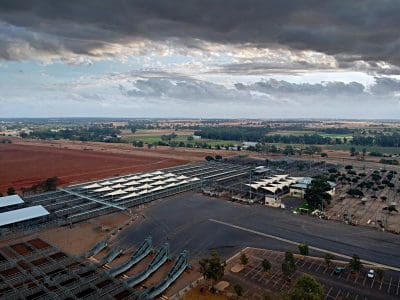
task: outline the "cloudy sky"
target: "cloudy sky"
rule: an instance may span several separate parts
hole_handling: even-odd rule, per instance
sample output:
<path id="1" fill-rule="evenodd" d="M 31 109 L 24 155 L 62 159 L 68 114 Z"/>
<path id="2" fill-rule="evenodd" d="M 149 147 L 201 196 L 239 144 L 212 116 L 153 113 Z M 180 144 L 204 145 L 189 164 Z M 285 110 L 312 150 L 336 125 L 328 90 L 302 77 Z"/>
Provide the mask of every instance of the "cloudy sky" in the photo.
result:
<path id="1" fill-rule="evenodd" d="M 74 0 L 64 1 L 42 0 L 0 0 L 0 117 L 95 116 L 120 117 L 196 117 L 293 118 L 400 118 L 400 0 L 365 1 L 277 0 L 196 0 L 175 1 L 153 0 Z"/>

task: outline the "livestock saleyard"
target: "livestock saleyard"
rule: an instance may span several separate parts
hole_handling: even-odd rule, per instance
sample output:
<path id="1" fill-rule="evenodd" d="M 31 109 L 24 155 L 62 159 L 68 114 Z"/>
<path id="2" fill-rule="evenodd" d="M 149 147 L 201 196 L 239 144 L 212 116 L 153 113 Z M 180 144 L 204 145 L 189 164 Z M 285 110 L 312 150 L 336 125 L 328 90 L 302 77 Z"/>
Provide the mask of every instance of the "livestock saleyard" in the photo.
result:
<path id="1" fill-rule="evenodd" d="M 123 250 L 109 245 L 107 239 L 97 242 L 83 257 L 71 256 L 40 238 L 34 238 L 21 241 L 15 244 L 8 244 L 0 248 L 0 298 L 9 299 L 144 299 L 153 299 L 163 293 L 171 284 L 175 282 L 182 273 L 190 267 L 188 260 L 188 251 L 183 251 L 177 258 L 167 274 L 161 271 L 158 283 L 149 285 L 145 284 L 146 280 L 152 273 L 159 272 L 159 268 L 172 259 L 169 253 L 169 243 L 164 244 L 159 248 L 148 267 L 140 271 L 123 281 L 121 275 L 132 268 L 154 252 L 151 237 L 147 237 L 143 243 L 137 248 L 131 259 L 123 264 L 124 268 L 117 267 L 110 270 L 109 264 L 121 254 Z"/>
<path id="2" fill-rule="evenodd" d="M 161 198 L 192 190 L 197 190 L 210 183 L 248 174 L 251 167 L 220 162 L 206 162 L 195 164 L 191 164 L 144 173 L 136 173 L 68 186 L 54 191 L 22 197 L 18 203 L 13 203 L 11 211 L 8 205 L 5 209 L 0 206 L 0 213 L 7 209 L 3 214 L 11 215 L 8 222 L 0 225 L 0 237 L 15 233 L 37 230 L 44 227 L 68 225 L 102 215 L 119 211 L 128 214 L 132 214 L 130 209 Z M 21 213 L 28 216 L 24 219 L 13 215 L 20 215 Z"/>

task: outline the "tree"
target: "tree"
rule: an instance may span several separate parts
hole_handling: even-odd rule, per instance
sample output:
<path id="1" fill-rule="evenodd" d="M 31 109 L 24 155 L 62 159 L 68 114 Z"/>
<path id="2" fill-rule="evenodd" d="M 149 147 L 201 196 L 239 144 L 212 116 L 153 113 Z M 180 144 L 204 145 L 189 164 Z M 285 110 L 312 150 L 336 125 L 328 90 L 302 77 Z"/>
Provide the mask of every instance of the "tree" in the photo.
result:
<path id="1" fill-rule="evenodd" d="M 355 147 L 351 147 L 350 150 L 350 154 L 351 156 L 355 156 L 357 153 Z"/>
<path id="2" fill-rule="evenodd" d="M 311 276 L 307 275 L 303 275 L 298 278 L 294 287 L 288 294 L 288 299 L 293 300 L 315 300 L 324 299 L 324 290 L 321 284 L 317 281 Z"/>
<path id="3" fill-rule="evenodd" d="M 329 269 L 331 262 L 331 260 L 333 260 L 335 258 L 333 254 L 329 253 L 325 253 L 324 257 L 325 261 L 326 264 Z"/>
<path id="4" fill-rule="evenodd" d="M 330 185 L 325 177 L 318 177 L 313 179 L 310 185 L 306 189 L 304 198 L 309 205 L 314 209 L 322 209 L 325 202 L 329 204 L 331 199 L 331 195 L 327 192 L 331 190 L 332 189 Z"/>
<path id="5" fill-rule="evenodd" d="M 349 268 L 353 270 L 354 271 L 360 271 L 362 268 L 362 264 L 358 255 L 357 254 L 353 254 L 352 258 L 349 263 Z"/>
<path id="6" fill-rule="evenodd" d="M 7 190 L 7 195 L 15 195 L 16 193 L 15 189 L 13 187 L 9 187 Z"/>
<path id="7" fill-rule="evenodd" d="M 298 247 L 300 254 L 303 255 L 307 256 L 309 253 L 309 249 L 307 244 L 299 244 Z"/>
<path id="8" fill-rule="evenodd" d="M 268 272 L 271 268 L 271 264 L 269 260 L 268 259 L 264 259 L 262 262 L 262 268 L 264 272 Z"/>
<path id="9" fill-rule="evenodd" d="M 47 191 L 52 191 L 56 190 L 59 183 L 59 179 L 56 177 L 52 177 L 47 179 L 46 179 L 44 183 L 46 192 Z"/>
<path id="10" fill-rule="evenodd" d="M 382 280 L 384 276 L 384 270 L 382 269 L 376 269 L 375 271 L 379 279 Z"/>
<path id="11" fill-rule="evenodd" d="M 204 277 L 204 278 L 212 281 L 221 279 L 224 274 L 224 271 L 227 263 L 220 258 L 215 250 L 214 250 L 210 252 L 210 257 L 204 258 L 203 258 L 199 261 L 200 267 L 200 272 Z"/>
<path id="12" fill-rule="evenodd" d="M 324 152 L 319 155 L 322 157 L 326 157 L 324 158 L 328 157 L 328 154 Z"/>
<path id="13" fill-rule="evenodd" d="M 296 269 L 295 262 L 295 260 L 292 252 L 288 251 L 285 254 L 285 258 L 283 263 L 282 264 L 282 271 L 284 274 L 284 275 L 288 277 L 294 273 Z"/>
<path id="14" fill-rule="evenodd" d="M 205 160 L 210 161 L 214 160 L 214 157 L 213 157 L 209 155 L 208 154 L 205 158 Z"/>
<path id="15" fill-rule="evenodd" d="M 215 158 L 215 160 L 222 160 L 222 156 L 220 155 L 216 155 Z"/>
<path id="16" fill-rule="evenodd" d="M 364 195 L 364 194 L 361 190 L 357 189 L 350 189 L 347 191 L 347 195 L 348 194 L 354 197 L 358 196 L 359 197 L 363 197 Z"/>
<path id="17" fill-rule="evenodd" d="M 242 253 L 240 257 L 240 261 L 242 265 L 247 265 L 248 261 L 248 258 L 245 253 Z"/>
<path id="18" fill-rule="evenodd" d="M 243 287 L 241 285 L 237 284 L 234 285 L 234 290 L 237 296 L 239 297 L 243 295 Z"/>

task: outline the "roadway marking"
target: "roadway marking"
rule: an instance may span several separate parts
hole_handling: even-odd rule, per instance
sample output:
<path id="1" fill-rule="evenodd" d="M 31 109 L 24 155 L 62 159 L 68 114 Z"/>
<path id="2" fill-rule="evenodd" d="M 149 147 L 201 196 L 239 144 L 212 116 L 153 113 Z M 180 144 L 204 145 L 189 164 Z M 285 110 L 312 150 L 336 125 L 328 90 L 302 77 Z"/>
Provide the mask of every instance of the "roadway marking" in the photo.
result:
<path id="1" fill-rule="evenodd" d="M 389 285 L 387 291 L 387 293 L 390 293 L 390 290 L 392 282 L 392 276 L 390 279 Z"/>
<path id="2" fill-rule="evenodd" d="M 331 286 L 330 289 L 329 288 L 327 295 L 326 293 L 325 299 L 328 299 L 330 296 L 329 295 L 333 288 Z"/>
<path id="3" fill-rule="evenodd" d="M 301 244 L 302 243 L 298 242 L 283 238 L 274 235 L 268 234 L 248 228 L 247 228 L 230 223 L 213 219 L 207 219 L 210 221 L 219 224 L 247 232 L 257 235 L 273 239 L 290 244 L 297 246 Z M 309 249 L 310 249 L 321 252 L 329 253 L 339 257 L 347 259 L 351 259 L 352 257 L 344 254 L 329 250 L 317 247 L 311 246 L 309 244 Z M 362 260 L 360 261 L 366 264 L 369 264 L 400 272 L 400 268 L 379 263 L 367 260 Z"/>

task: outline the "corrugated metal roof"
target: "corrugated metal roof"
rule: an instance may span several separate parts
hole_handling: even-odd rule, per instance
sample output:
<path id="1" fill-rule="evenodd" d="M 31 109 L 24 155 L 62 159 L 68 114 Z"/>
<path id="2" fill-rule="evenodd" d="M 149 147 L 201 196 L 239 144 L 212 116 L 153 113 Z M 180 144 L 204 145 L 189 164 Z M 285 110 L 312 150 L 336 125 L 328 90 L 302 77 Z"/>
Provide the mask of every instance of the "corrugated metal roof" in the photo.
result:
<path id="1" fill-rule="evenodd" d="M 38 206 L 33 206 L 14 210 L 2 213 L 0 213 L 0 226 L 2 226 L 12 224 L 19 222 L 28 220 L 44 216 L 49 215 L 49 212 L 41 205 L 36 205 Z"/>
<path id="2" fill-rule="evenodd" d="M 0 197 L 0 208 L 24 203 L 23 199 L 18 195 L 12 195 L 8 196 Z"/>

